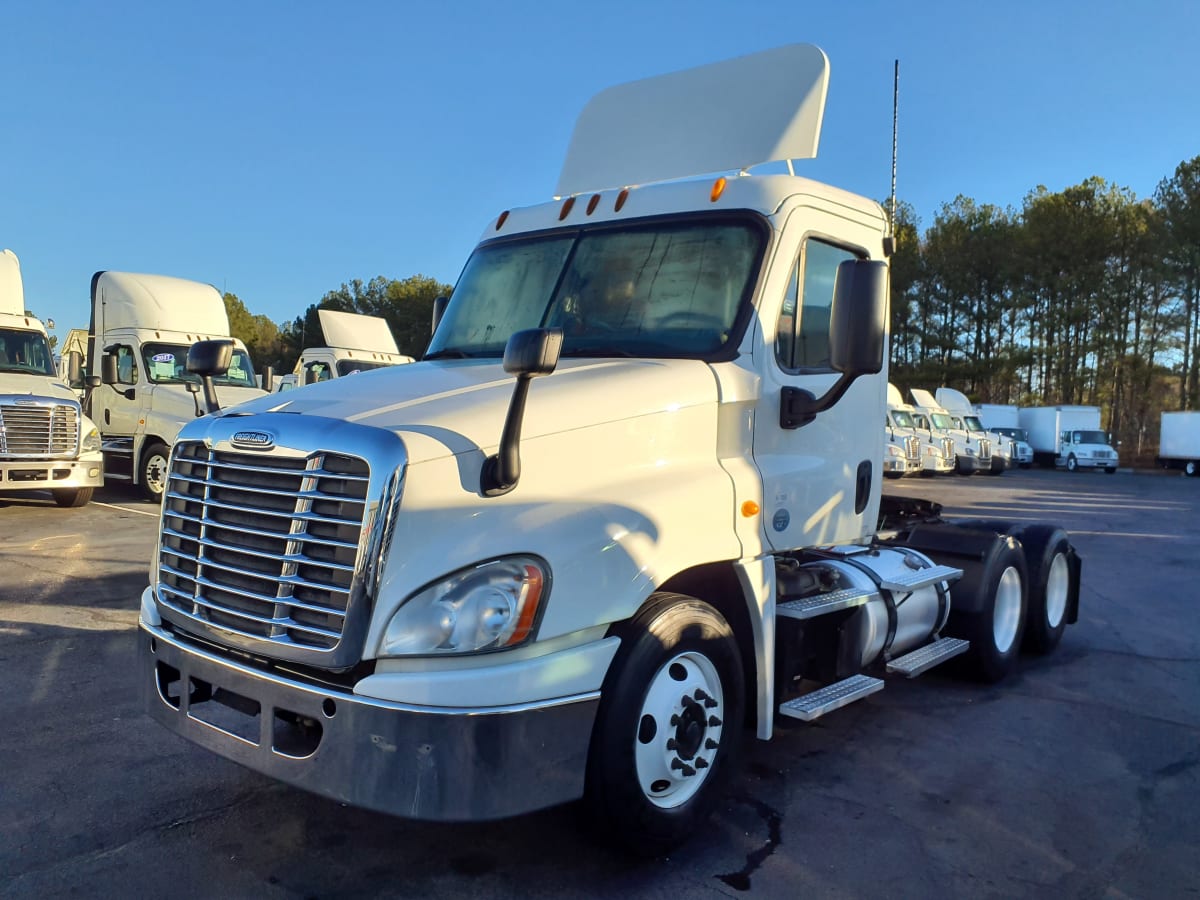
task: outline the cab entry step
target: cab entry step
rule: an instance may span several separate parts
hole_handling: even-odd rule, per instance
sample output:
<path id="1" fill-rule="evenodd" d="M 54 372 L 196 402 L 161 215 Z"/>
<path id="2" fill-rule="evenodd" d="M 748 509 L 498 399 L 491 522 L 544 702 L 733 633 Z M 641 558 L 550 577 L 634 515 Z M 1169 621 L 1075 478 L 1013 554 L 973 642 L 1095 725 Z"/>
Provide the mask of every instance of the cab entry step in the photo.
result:
<path id="1" fill-rule="evenodd" d="M 892 577 L 883 578 L 880 582 L 880 587 L 894 592 L 903 591 L 915 591 L 943 581 L 954 581 L 962 577 L 963 573 L 961 569 L 940 565 L 936 565 L 931 567 L 916 569 L 909 573 Z"/>
<path id="2" fill-rule="evenodd" d="M 893 659 L 886 664 L 886 671 L 890 674 L 903 674 L 910 679 L 943 662 L 964 652 L 969 648 L 969 641 L 957 638 L 945 637 L 902 656 Z"/>
<path id="3" fill-rule="evenodd" d="M 807 619 L 862 605 L 880 598 L 878 592 L 871 590 L 864 590 L 856 588 L 848 588 L 833 592 L 779 602 L 776 606 L 776 614 L 789 618 Z"/>
<path id="4" fill-rule="evenodd" d="M 812 721 L 827 713 L 847 705 L 883 689 L 885 685 L 884 681 L 869 676 L 858 674 L 786 702 L 780 705 L 779 712 L 784 715 L 806 721 Z"/>

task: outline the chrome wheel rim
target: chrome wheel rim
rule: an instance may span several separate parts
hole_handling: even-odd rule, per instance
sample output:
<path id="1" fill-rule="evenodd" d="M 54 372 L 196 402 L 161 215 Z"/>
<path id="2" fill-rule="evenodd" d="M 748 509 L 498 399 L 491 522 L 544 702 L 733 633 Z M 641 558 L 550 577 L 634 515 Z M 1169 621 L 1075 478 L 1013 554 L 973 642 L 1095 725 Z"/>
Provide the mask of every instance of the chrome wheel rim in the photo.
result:
<path id="1" fill-rule="evenodd" d="M 1060 552 L 1055 554 L 1048 574 L 1045 595 L 1046 621 L 1051 630 L 1057 628 L 1064 618 L 1069 590 L 1069 568 L 1065 554 Z"/>
<path id="2" fill-rule="evenodd" d="M 165 491 L 167 479 L 167 460 L 165 456 L 155 453 L 147 461 L 145 467 L 145 483 L 148 489 L 156 495 L 161 496 Z"/>
<path id="3" fill-rule="evenodd" d="M 1003 573 L 997 586 L 994 605 L 993 626 L 993 633 L 996 650 L 1002 654 L 1007 652 L 1012 646 L 1016 637 L 1021 617 L 1021 575 L 1015 567 L 1009 566 Z"/>
<path id="4" fill-rule="evenodd" d="M 643 795 L 655 806 L 665 809 L 681 806 L 694 796 L 712 773 L 723 731 L 724 699 L 720 678 L 713 663 L 701 653 L 685 652 L 675 656 L 661 666 L 650 683 L 643 702 L 634 739 L 636 773 Z"/>

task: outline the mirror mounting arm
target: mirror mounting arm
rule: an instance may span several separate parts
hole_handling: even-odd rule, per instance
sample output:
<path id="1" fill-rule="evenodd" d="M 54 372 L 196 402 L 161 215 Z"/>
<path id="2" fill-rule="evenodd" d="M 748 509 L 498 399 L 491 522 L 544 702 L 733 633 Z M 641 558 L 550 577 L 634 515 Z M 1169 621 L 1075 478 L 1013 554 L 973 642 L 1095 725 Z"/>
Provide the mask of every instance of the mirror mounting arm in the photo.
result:
<path id="1" fill-rule="evenodd" d="M 805 389 L 787 386 L 783 387 L 781 393 L 780 418 L 780 427 L 786 430 L 794 430 L 813 422 L 818 414 L 827 410 L 839 402 L 853 382 L 857 379 L 858 374 L 843 374 L 825 394 L 818 398 L 811 392 Z"/>

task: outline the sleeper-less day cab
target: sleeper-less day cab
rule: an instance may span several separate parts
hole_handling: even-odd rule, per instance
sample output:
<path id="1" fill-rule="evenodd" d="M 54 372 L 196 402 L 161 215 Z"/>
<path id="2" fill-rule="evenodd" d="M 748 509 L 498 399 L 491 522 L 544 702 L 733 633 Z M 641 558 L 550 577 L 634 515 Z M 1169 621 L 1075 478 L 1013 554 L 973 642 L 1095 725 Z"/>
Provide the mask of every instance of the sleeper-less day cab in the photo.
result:
<path id="1" fill-rule="evenodd" d="M 324 341 L 324 346 L 304 348 L 292 373 L 278 380 L 275 391 L 286 391 L 295 387 L 361 373 L 389 366 L 411 363 L 414 358 L 400 353 L 387 321 L 380 317 L 319 308 L 318 315 Z"/>
<path id="2" fill-rule="evenodd" d="M 422 361 L 256 400 L 186 425 L 175 445 L 150 584 L 142 596 L 138 658 L 147 712 L 169 729 L 244 765 L 340 801 L 424 820 L 478 820 L 511 815 L 581 797 L 601 830 L 641 852 L 663 852 L 696 828 L 729 777 L 744 727 L 769 740 L 777 714 L 809 721 L 955 656 L 980 678 L 1002 678 L 1023 645 L 1049 651 L 1077 612 L 1080 563 L 1061 528 L 996 522 L 960 527 L 940 522 L 935 505 L 881 498 L 882 416 L 886 408 L 886 219 L 877 203 L 791 174 L 679 178 L 815 156 L 829 71 L 823 51 L 799 44 L 602 91 L 581 113 L 553 201 L 499 214 L 466 264 Z M 221 367 L 197 361 L 207 378 Z"/>

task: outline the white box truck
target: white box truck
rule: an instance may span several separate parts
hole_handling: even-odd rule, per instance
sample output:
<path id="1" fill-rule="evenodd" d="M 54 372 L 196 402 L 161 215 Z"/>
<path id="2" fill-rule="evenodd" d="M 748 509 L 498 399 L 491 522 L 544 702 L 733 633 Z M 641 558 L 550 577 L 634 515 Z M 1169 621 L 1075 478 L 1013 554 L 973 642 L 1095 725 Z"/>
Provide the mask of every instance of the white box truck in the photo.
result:
<path id="1" fill-rule="evenodd" d="M 103 484 L 103 466 L 98 429 L 82 412 L 81 403 L 56 371 L 45 325 L 37 318 L 27 315 L 19 259 L 10 249 L 0 250 L 0 491 L 48 491 L 59 506 L 80 507 L 89 503 L 95 488 Z"/>
<path id="2" fill-rule="evenodd" d="M 222 296 L 212 285 L 168 276 L 102 271 L 94 274 L 91 283 L 92 309 L 85 366 L 88 373 L 101 375 L 102 384 L 90 391 L 84 400 L 102 435 L 106 478 L 136 485 L 148 500 L 161 500 L 165 487 L 169 449 L 183 425 L 200 415 L 201 407 L 189 386 L 197 387 L 197 379 L 184 367 L 189 347 L 196 341 L 229 337 L 230 329 Z M 240 340 L 234 340 L 233 365 L 215 382 L 223 407 L 265 395 L 257 386 L 249 354 Z"/>
<path id="3" fill-rule="evenodd" d="M 497 818 L 579 798 L 599 831 L 643 854 L 666 851 L 696 828 L 729 778 L 744 729 L 769 740 L 778 715 L 809 721 L 952 658 L 983 679 L 1003 678 L 1023 645 L 1049 652 L 1077 614 L 1080 563 L 1064 531 L 1050 524 L 945 523 L 932 503 L 881 497 L 887 349 L 887 220 L 878 203 L 792 174 L 717 174 L 815 154 L 829 71 L 823 51 L 801 44 L 613 88 L 592 99 L 578 120 L 554 200 L 499 213 L 466 264 L 422 361 L 251 402 L 187 424 L 173 449 L 160 533 L 140 611 L 139 674 L 149 715 L 182 736 L 261 772 L 338 800 L 412 818 L 459 821 Z"/>
<path id="4" fill-rule="evenodd" d="M 381 317 L 319 308 L 318 315 L 326 346 L 304 349 L 292 374 L 279 379 L 276 391 L 284 391 L 299 386 L 364 372 L 388 366 L 411 363 L 414 357 L 401 354 L 386 320 Z"/>
<path id="5" fill-rule="evenodd" d="M 1157 461 L 1161 467 L 1182 469 L 1187 476 L 1195 476 L 1200 473 L 1200 412 L 1190 411 L 1179 411 L 1175 412 L 1163 412 L 1161 416 L 1159 450 Z"/>
<path id="6" fill-rule="evenodd" d="M 1052 407 L 1024 407 L 1019 410 L 1020 426 L 1024 428 L 1034 452 L 1034 461 L 1041 465 L 1061 467 L 1073 472 L 1083 469 L 1102 469 L 1111 475 L 1118 469 L 1118 453 L 1111 445 L 1109 437 L 1101 428 L 1101 410 L 1093 406 L 1056 406 Z"/>

